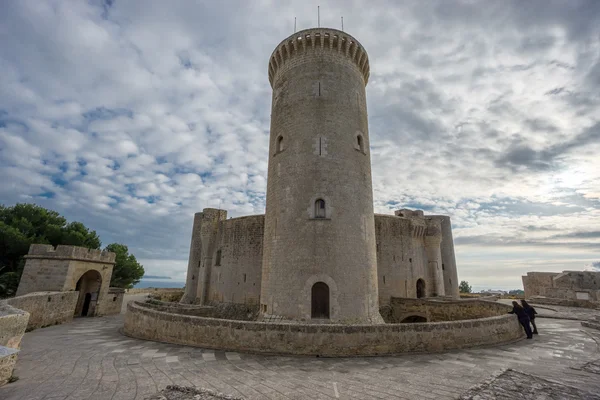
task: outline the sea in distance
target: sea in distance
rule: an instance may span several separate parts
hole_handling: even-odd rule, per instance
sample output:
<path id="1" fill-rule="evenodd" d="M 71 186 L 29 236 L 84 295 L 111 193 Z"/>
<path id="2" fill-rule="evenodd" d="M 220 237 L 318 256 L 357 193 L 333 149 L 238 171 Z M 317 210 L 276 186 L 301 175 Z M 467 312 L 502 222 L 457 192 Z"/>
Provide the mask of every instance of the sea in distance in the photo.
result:
<path id="1" fill-rule="evenodd" d="M 150 279 L 142 278 L 133 288 L 182 288 L 185 286 L 185 282 L 181 281 L 177 281 L 168 279 Z"/>

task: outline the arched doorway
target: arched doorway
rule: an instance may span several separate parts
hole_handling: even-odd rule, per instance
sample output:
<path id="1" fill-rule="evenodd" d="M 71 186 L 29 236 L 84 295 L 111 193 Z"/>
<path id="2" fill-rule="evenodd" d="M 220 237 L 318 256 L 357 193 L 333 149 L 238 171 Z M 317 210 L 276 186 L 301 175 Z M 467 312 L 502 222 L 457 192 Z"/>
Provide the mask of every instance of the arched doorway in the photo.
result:
<path id="1" fill-rule="evenodd" d="M 318 282 L 313 285 L 311 293 L 311 318 L 322 319 L 330 319 L 329 300 L 329 289 L 328 285 L 322 282 Z"/>
<path id="2" fill-rule="evenodd" d="M 81 276 L 76 285 L 76 289 L 79 293 L 78 299 L 74 315 L 77 316 L 94 316 L 102 281 L 102 278 L 99 272 L 95 270 L 89 270 Z"/>
<path id="3" fill-rule="evenodd" d="M 425 297 L 426 293 L 425 289 L 426 289 L 424 280 L 422 279 L 418 279 L 416 285 L 417 298 L 421 298 Z"/>

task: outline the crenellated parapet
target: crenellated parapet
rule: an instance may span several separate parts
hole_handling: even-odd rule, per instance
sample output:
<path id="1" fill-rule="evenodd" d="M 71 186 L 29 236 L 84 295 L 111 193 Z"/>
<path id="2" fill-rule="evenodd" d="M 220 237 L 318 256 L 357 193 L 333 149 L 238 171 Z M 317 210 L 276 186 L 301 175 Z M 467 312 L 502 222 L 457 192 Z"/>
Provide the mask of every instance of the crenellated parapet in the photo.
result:
<path id="1" fill-rule="evenodd" d="M 272 86 L 278 72 L 283 66 L 293 62 L 302 62 L 303 56 L 309 61 L 311 55 L 318 51 L 328 51 L 332 54 L 336 54 L 355 64 L 363 76 L 365 85 L 367 84 L 370 72 L 369 62 L 367 52 L 357 40 L 343 31 L 327 28 L 312 28 L 295 33 L 282 41 L 273 52 L 270 58 L 268 70 L 269 80 Z"/>
<path id="2" fill-rule="evenodd" d="M 95 263 L 110 264 L 115 264 L 115 253 L 104 250 L 94 249 L 90 249 L 83 247 L 63 245 L 58 245 L 55 249 L 53 245 L 42 244 L 31 244 L 28 254 L 24 257 L 27 259 L 47 259 L 70 260 L 83 261 Z"/>

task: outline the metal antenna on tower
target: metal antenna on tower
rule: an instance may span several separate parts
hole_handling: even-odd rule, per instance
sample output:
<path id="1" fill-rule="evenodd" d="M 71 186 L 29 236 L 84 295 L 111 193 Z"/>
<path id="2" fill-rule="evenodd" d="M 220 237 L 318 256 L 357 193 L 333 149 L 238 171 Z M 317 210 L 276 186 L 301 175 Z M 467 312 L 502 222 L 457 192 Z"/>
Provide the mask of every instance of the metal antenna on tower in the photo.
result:
<path id="1" fill-rule="evenodd" d="M 320 29 L 320 6 L 318 6 L 318 26 Z"/>
<path id="2" fill-rule="evenodd" d="M 341 16 L 341 30 L 344 31 L 343 16 Z"/>

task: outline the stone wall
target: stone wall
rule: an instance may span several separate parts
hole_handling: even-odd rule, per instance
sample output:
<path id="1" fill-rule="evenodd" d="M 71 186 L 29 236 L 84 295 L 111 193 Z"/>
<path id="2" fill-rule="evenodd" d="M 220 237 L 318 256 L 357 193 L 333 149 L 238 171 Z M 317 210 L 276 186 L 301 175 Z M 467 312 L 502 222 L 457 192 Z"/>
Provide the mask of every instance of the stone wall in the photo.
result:
<path id="1" fill-rule="evenodd" d="M 30 314 L 27 331 L 48 326 L 65 323 L 72 321 L 79 292 L 37 292 L 12 298 L 6 300 L 7 303 L 14 307 L 27 312 Z"/>
<path id="2" fill-rule="evenodd" d="M 526 299 L 527 299 L 533 296 L 543 296 L 545 292 L 545 289 L 553 286 L 553 278 L 560 273 L 540 272 L 528 272 L 526 276 L 522 276 L 523 285 L 524 287 L 524 295 Z"/>
<path id="3" fill-rule="evenodd" d="M 527 272 L 527 276 L 522 276 L 526 298 L 531 298 L 535 296 L 541 296 L 553 299 L 570 301 L 574 304 L 585 302 L 595 302 L 600 301 L 598 294 L 600 291 L 600 272 L 588 271 L 564 271 L 560 273 Z M 555 302 L 551 304 L 559 304 Z"/>
<path id="4" fill-rule="evenodd" d="M 423 221 L 390 215 L 375 214 L 375 226 L 378 274 L 379 305 L 389 304 L 391 297 L 416 297 L 416 283 L 418 279 L 422 279 L 427 283 L 429 279 L 426 272 L 427 260 L 425 252 L 424 238 L 426 227 Z M 426 285 L 426 289 L 430 289 L 431 285 Z"/>
<path id="5" fill-rule="evenodd" d="M 209 302 L 215 302 L 250 304 L 258 304 L 260 295 L 261 281 L 262 256 L 264 225 L 264 215 L 256 215 L 224 220 L 219 222 L 216 244 L 212 258 L 212 271 L 210 276 Z"/>
<path id="6" fill-rule="evenodd" d="M 119 288 L 114 288 L 112 287 L 108 289 L 108 293 L 98 305 L 98 311 L 97 315 L 109 315 L 118 314 L 121 312 L 125 289 Z"/>
<path id="7" fill-rule="evenodd" d="M 0 386 L 6 384 L 12 376 L 12 372 L 17 359 L 17 355 L 19 351 L 21 341 L 27 327 L 29 316 L 27 312 L 16 308 L 10 305 L 5 301 L 0 301 Z"/>
<path id="8" fill-rule="evenodd" d="M 361 356 L 391 354 L 410 352 L 433 352 L 460 348 L 509 342 L 522 338 L 524 334 L 515 316 L 510 314 L 480 319 L 432 323 L 357 325 L 314 324 L 276 324 L 216 319 L 176 314 L 158 311 L 137 302 L 130 302 L 125 317 L 124 333 L 130 336 L 142 339 L 209 348 L 262 353 L 302 355 L 315 355 L 335 357 L 342 356 Z"/>
<path id="9" fill-rule="evenodd" d="M 439 301 L 404 298 L 392 298 L 390 303 L 391 311 L 386 322 L 393 323 L 400 323 L 409 317 L 416 316 L 426 318 L 427 322 L 433 322 L 467 320 L 499 316 L 509 313 L 512 308 L 507 305 L 490 301 L 475 299 L 448 301 Z"/>

